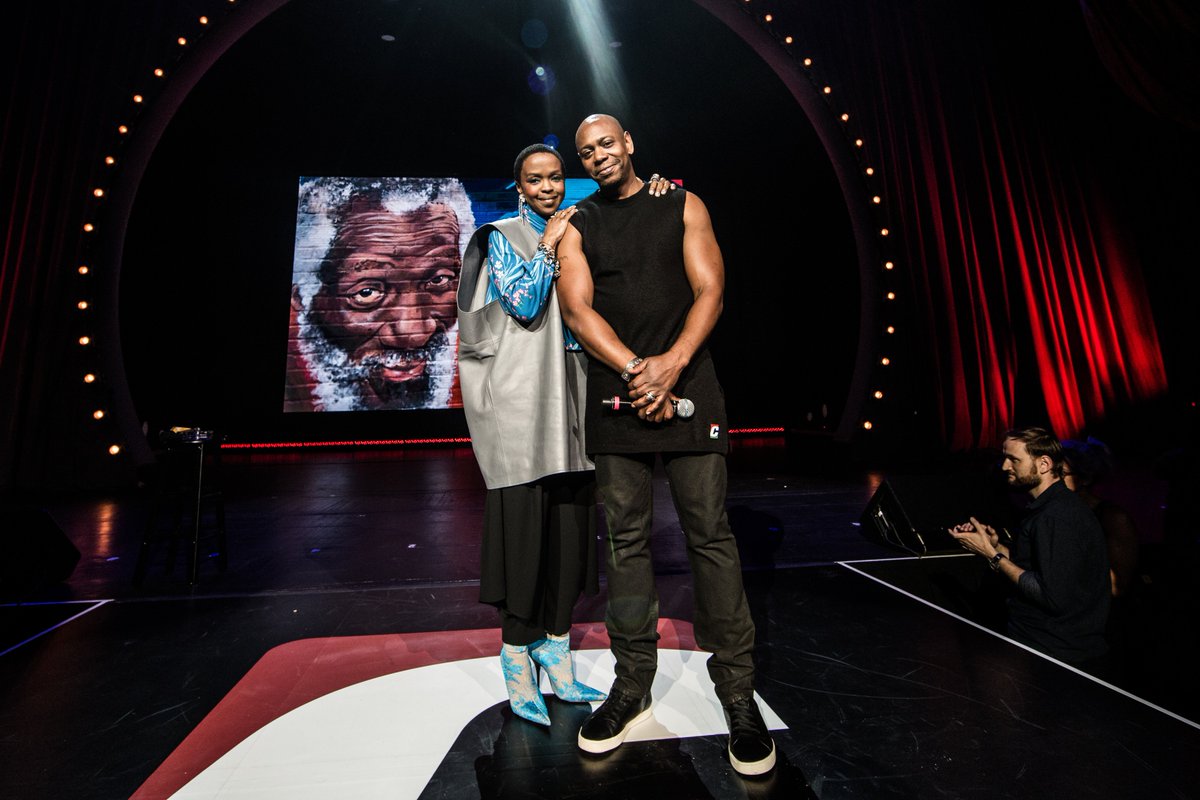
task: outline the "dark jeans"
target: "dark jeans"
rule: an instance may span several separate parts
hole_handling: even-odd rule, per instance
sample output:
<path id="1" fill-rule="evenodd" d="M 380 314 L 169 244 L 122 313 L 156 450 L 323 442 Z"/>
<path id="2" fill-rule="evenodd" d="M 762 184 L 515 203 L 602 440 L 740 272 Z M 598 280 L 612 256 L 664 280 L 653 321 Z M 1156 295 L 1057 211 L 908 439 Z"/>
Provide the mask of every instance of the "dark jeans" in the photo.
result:
<path id="1" fill-rule="evenodd" d="M 709 453 L 661 454 L 678 516 L 685 535 L 694 588 L 694 630 L 697 644 L 712 655 L 706 664 L 722 704 L 752 695 L 754 627 L 743 587 L 739 555 L 725 511 L 727 475 L 724 455 Z M 597 483 L 606 514 L 608 538 L 605 548 L 608 598 L 606 621 L 616 663 L 615 689 L 640 696 L 650 690 L 657 667 L 657 639 L 658 601 L 649 545 L 653 517 L 651 481 L 656 454 L 619 455 L 601 454 L 595 457 Z"/>

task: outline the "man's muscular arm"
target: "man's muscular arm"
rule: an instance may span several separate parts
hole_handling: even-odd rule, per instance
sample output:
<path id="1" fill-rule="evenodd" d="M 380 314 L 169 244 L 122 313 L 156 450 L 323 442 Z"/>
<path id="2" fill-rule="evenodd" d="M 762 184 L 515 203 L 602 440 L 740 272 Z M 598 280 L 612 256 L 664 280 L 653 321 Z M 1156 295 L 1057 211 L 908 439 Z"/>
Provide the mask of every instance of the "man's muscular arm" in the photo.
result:
<path id="1" fill-rule="evenodd" d="M 724 273 L 723 259 L 716 240 L 707 208 L 696 195 L 689 193 L 685 196 L 683 250 L 685 272 L 693 292 L 693 302 L 680 335 L 666 352 L 648 357 L 632 371 L 629 396 L 635 399 L 635 405 L 646 408 L 648 418 L 658 420 L 672 416 L 670 404 L 666 402 L 681 373 L 710 335 L 723 309 Z M 648 391 L 657 398 L 651 403 L 645 396 Z"/>
<path id="2" fill-rule="evenodd" d="M 583 252 L 581 235 L 574 226 L 570 226 L 559 243 L 557 254 L 561 270 L 556 289 L 564 321 L 588 353 L 619 373 L 623 372 L 627 364 L 637 355 L 623 343 L 609 324 L 592 307 L 594 287 L 588 262 Z"/>

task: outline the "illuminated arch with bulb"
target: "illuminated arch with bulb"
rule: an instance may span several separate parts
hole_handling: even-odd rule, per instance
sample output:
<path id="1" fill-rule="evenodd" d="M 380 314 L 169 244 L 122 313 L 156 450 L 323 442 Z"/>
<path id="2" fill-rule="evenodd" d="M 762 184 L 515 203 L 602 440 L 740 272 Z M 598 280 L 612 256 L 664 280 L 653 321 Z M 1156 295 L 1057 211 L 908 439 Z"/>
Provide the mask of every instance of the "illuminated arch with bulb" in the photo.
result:
<path id="1" fill-rule="evenodd" d="M 149 463 L 154 459 L 150 446 L 142 432 L 126 376 L 119 331 L 119 282 L 126 232 L 137 191 L 153 153 L 172 118 L 191 91 L 218 59 L 253 27 L 286 4 L 288 0 L 224 0 L 228 12 L 217 25 L 208 15 L 197 18 L 197 31 L 175 38 L 177 57 L 172 67 L 157 65 L 147 71 L 147 83 L 156 90 L 151 103 L 148 91 L 138 90 L 130 97 L 129 122 L 120 121 L 116 128 L 119 139 L 112 152 L 104 157 L 104 170 L 117 170 L 109 188 L 97 185 L 92 192 L 95 204 L 103 200 L 103 206 L 88 210 L 102 220 L 92 266 L 81 265 L 76 269 L 85 281 L 99 269 L 104 288 L 97 294 L 105 300 L 98 325 L 102 343 L 95 369 L 89 369 L 83 381 L 90 385 L 104 382 L 112 407 L 97 419 L 107 419 L 116 426 L 122 443 L 109 445 L 108 452 L 117 456 L 122 446 L 135 463 Z"/>
<path id="2" fill-rule="evenodd" d="M 155 149 L 169 123 L 198 82 L 225 52 L 253 27 L 287 4 L 290 0 L 225 0 L 226 13 L 217 25 L 208 16 L 197 18 L 198 31 L 178 36 L 173 44 L 178 54 L 172 67 L 156 66 L 147 72 L 147 89 L 138 87 L 131 93 L 127 119 L 117 121 L 117 156 L 105 155 L 101 175 L 113 174 L 113 180 L 95 179 L 89 188 L 91 206 L 85 232 L 96 233 L 93 266 L 73 265 L 83 280 L 101 280 L 104 289 L 96 294 L 102 301 L 98 323 L 98 346 L 91 348 L 98 366 L 87 369 L 85 384 L 105 383 L 111 406 L 108 410 L 89 408 L 90 415 L 117 427 L 122 444 L 137 464 L 153 458 L 141 429 L 126 376 L 119 334 L 118 286 L 127 226 L 137 191 Z M 846 441 L 857 432 L 878 429 L 863 408 L 869 399 L 877 402 L 885 397 L 880 381 L 871 386 L 874 370 L 892 363 L 879 341 L 896 333 L 894 325 L 878 322 L 883 305 L 896 299 L 894 291 L 883 292 L 884 279 L 895 263 L 882 260 L 882 244 L 891 232 L 878 222 L 882 198 L 872 193 L 868 183 L 875 170 L 864 166 L 860 158 L 864 142 L 847 133 L 848 114 L 837 114 L 831 103 L 832 88 L 813 79 L 812 60 L 796 53 L 794 37 L 777 32 L 772 14 L 757 14 L 750 0 L 693 0 L 747 43 L 780 79 L 803 110 L 825 150 L 843 193 L 856 243 L 860 284 L 860 323 L 855 365 L 836 435 Z M 109 452 L 120 452 L 120 446 L 112 444 Z"/>
<path id="3" fill-rule="evenodd" d="M 877 170 L 862 163 L 863 139 L 850 137 L 847 126 L 850 120 L 848 113 L 837 114 L 832 105 L 832 86 L 818 83 L 812 74 L 813 59 L 797 53 L 794 36 L 775 30 L 776 20 L 772 13 L 760 13 L 752 0 L 693 0 L 744 40 L 778 77 L 798 103 L 820 139 L 841 188 L 855 238 L 860 282 L 860 326 L 855 366 L 836 434 L 838 439 L 848 440 L 858 431 L 872 431 L 878 427 L 863 410 L 868 399 L 877 403 L 885 398 L 881 380 L 873 380 L 877 367 L 890 367 L 892 358 L 880 352 L 881 337 L 892 338 L 897 330 L 889 321 L 881 331 L 880 312 L 884 304 L 896 301 L 895 291 L 883 291 L 884 278 L 895 266 L 893 261 L 884 261 L 882 244 L 892 232 L 879 222 L 882 198 L 870 190 L 869 182 Z"/>

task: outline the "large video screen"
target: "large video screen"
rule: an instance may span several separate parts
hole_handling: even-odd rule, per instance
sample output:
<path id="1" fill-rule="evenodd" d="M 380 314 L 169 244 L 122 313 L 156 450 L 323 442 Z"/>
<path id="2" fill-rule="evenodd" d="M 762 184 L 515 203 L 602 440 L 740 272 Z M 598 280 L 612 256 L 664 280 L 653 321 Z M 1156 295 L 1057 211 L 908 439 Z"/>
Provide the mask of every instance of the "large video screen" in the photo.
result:
<path id="1" fill-rule="evenodd" d="M 517 194 L 513 181 L 504 179 L 301 177 L 299 189 L 283 411 L 290 412 L 444 409 L 461 407 L 456 364 L 457 336 L 456 295 L 464 250 L 476 227 L 517 212 Z M 567 179 L 564 207 L 594 192 L 595 184 L 589 179 Z"/>

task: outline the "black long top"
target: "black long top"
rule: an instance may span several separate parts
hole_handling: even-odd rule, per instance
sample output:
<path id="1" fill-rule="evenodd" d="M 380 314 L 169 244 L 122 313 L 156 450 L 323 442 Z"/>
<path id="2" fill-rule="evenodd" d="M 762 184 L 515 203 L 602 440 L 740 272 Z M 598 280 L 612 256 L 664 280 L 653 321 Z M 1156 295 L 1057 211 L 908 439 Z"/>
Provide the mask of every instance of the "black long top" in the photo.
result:
<path id="1" fill-rule="evenodd" d="M 646 357 L 666 352 L 681 333 L 694 298 L 684 267 L 683 246 L 685 191 L 674 191 L 663 197 L 650 197 L 646 185 L 640 191 L 625 199 L 609 199 L 597 192 L 578 203 L 571 223 L 580 231 L 594 286 L 593 308 L 637 355 Z M 602 401 L 617 395 L 624 404 L 628 389 L 619 374 L 596 359 L 589 359 L 585 432 L 587 453 L 698 452 L 727 452 L 727 420 L 723 394 L 707 347 L 701 347 L 681 374 L 673 393 L 695 403 L 694 417 L 656 424 L 642 420 L 629 410 L 607 411 Z"/>

